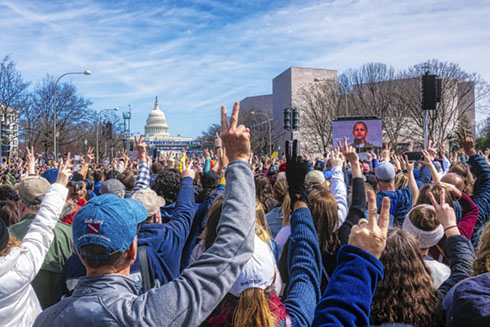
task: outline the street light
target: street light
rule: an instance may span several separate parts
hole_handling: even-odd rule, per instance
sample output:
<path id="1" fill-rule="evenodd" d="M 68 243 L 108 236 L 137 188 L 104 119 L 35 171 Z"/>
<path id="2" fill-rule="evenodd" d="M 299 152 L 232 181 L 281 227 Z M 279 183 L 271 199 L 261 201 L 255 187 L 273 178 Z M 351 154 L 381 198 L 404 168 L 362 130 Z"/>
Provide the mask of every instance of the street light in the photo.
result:
<path id="1" fill-rule="evenodd" d="M 99 140 L 98 138 L 99 134 L 98 129 L 99 131 L 99 121 L 98 123 L 99 117 L 102 112 L 114 110 L 112 111 L 117 111 L 120 109 L 117 107 L 113 107 L 115 108 L 110 108 L 104 109 L 98 112 L 96 116 L 96 166 L 99 162 Z"/>
<path id="2" fill-rule="evenodd" d="M 347 91 L 345 87 L 342 83 L 337 83 L 338 86 L 339 84 L 342 88 L 344 92 L 345 98 L 346 115 L 346 116 L 350 115 L 347 113 L 349 112 L 348 107 L 348 102 Z M 323 80 L 316 78 L 314 78 L 314 82 L 318 82 L 325 81 L 327 80 Z"/>
<path id="3" fill-rule="evenodd" d="M 68 75 L 73 74 L 77 74 L 90 75 L 92 71 L 88 70 L 86 70 L 82 72 L 71 72 L 63 74 L 59 76 L 55 83 L 54 90 L 54 97 L 53 108 L 54 106 L 53 115 L 53 127 L 54 147 L 54 152 L 55 160 L 57 160 L 57 127 L 56 106 L 56 95 L 57 85 L 60 79 L 65 76 Z"/>
<path id="4" fill-rule="evenodd" d="M 272 150 L 271 133 L 271 122 L 272 118 L 268 115 L 262 112 L 256 112 L 252 111 L 251 114 L 252 115 L 263 115 L 268 118 L 267 119 L 269 126 L 269 156 L 272 156 Z"/>

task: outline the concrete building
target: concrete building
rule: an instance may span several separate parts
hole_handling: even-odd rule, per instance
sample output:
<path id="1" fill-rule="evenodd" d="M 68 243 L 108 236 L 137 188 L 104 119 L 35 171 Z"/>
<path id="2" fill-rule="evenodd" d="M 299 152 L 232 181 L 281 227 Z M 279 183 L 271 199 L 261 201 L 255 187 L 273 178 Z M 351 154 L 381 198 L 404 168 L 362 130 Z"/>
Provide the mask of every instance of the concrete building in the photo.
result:
<path id="1" fill-rule="evenodd" d="M 3 105 L 0 105 L 0 123 L 1 145 L 1 156 L 16 156 L 18 153 L 18 124 L 19 112 L 11 108 L 7 108 Z"/>
<path id="2" fill-rule="evenodd" d="M 200 148 L 200 141 L 195 138 L 190 138 L 178 136 L 171 136 L 168 131 L 168 126 L 166 117 L 164 113 L 160 108 L 158 102 L 158 98 L 156 98 L 153 110 L 149 114 L 147 118 L 145 128 L 144 141 L 152 153 L 156 152 L 155 156 L 164 151 L 181 151 L 187 148 Z"/>
<path id="3" fill-rule="evenodd" d="M 291 138 L 290 134 L 283 129 L 284 109 L 288 107 L 299 106 L 297 91 L 309 84 L 323 81 L 332 80 L 336 82 L 338 79 L 338 70 L 312 68 L 290 67 L 272 79 L 272 94 L 256 96 L 249 96 L 240 101 L 241 111 L 260 110 L 268 114 L 272 114 L 273 120 L 273 135 L 278 136 L 278 140 L 273 145 L 273 151 L 283 152 L 284 144 L 284 140 Z M 451 106 L 463 109 L 473 129 L 473 135 L 475 135 L 475 102 L 474 85 L 470 82 L 459 82 L 452 80 L 446 80 L 444 83 L 446 90 L 443 95 L 445 103 L 450 110 Z M 390 88 L 392 83 L 398 83 L 408 88 L 416 99 L 420 93 L 420 81 L 417 79 L 408 79 L 385 82 L 378 82 L 380 88 Z M 356 92 L 363 92 L 367 84 L 352 86 L 352 93 L 346 95 L 346 101 L 351 103 Z M 408 124 L 402 127 L 401 135 L 405 135 L 407 140 L 413 138 L 413 130 L 415 126 Z M 351 115 L 368 115 L 371 113 L 363 112 L 359 113 L 352 109 Z M 456 126 L 456 120 L 448 123 L 450 131 Z M 294 137 L 300 139 L 299 133 L 295 133 Z M 401 142 L 406 142 L 405 138 L 402 138 Z M 407 88 L 402 89 L 406 92 Z"/>
<path id="4" fill-rule="evenodd" d="M 337 80 L 338 76 L 337 70 L 310 68 L 290 67 L 272 79 L 272 94 L 257 96 L 249 96 L 240 101 L 240 108 L 245 111 L 259 109 L 268 114 L 272 113 L 273 121 L 279 122 L 275 124 L 276 128 L 272 131 L 276 135 L 280 135 L 279 140 L 273 146 L 274 151 L 283 151 L 285 140 L 290 138 L 290 134 L 283 129 L 283 125 L 284 109 L 296 105 L 295 96 L 297 91 L 301 88 L 309 84 L 324 80 Z"/>

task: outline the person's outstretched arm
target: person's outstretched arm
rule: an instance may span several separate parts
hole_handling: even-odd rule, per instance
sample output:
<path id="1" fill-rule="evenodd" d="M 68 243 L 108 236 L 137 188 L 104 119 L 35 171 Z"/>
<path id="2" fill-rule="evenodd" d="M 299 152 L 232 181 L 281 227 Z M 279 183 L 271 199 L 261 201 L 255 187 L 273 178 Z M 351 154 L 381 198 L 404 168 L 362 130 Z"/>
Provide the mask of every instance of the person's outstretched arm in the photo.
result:
<path id="1" fill-rule="evenodd" d="M 344 136 L 344 145 L 338 142 L 339 147 L 346 160 L 350 162 L 352 169 L 352 201 L 345 222 L 340 226 L 338 235 L 341 242 L 341 244 L 347 244 L 352 227 L 358 223 L 359 219 L 365 217 L 366 201 L 364 182 L 358 156 L 355 149 L 351 146 L 347 144 L 346 138 Z"/>
<path id="2" fill-rule="evenodd" d="M 46 255 L 54 238 L 54 234 L 53 230 L 63 209 L 68 193 L 66 186 L 69 176 L 71 176 L 69 157 L 68 162 L 60 165 L 56 184 L 51 185 L 42 202 L 40 209 L 31 224 L 19 247 L 11 249 L 9 254 L 3 258 L 3 263 L 11 262 L 12 268 L 0 277 L 0 282 L 2 285 L 2 297 L 13 296 L 22 288 L 30 284 L 40 270 Z"/>
<path id="3" fill-rule="evenodd" d="M 216 239 L 212 246 L 203 253 L 198 260 L 186 268 L 179 278 L 157 289 L 153 289 L 142 295 L 132 302 L 131 307 L 125 307 L 128 311 L 127 317 L 136 319 L 138 323 L 145 321 L 149 324 L 161 326 L 199 326 L 222 300 L 236 280 L 245 264 L 252 257 L 255 232 L 255 189 L 252 171 L 247 162 L 250 152 L 250 137 L 249 130 L 242 125 L 237 126 L 238 120 L 239 105 L 237 101 L 234 106 L 229 125 L 227 119 L 226 109 L 222 106 L 222 127 L 221 136 L 224 144 L 228 150 L 227 154 L 231 162 L 226 171 L 226 186 L 224 202 Z"/>

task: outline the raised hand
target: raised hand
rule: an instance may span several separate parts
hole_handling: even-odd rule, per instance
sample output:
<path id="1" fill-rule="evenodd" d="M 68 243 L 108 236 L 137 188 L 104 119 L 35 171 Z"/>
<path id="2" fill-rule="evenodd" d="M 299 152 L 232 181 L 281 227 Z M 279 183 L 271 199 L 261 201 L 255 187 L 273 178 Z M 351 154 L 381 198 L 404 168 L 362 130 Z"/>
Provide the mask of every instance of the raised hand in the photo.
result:
<path id="1" fill-rule="evenodd" d="M 70 154 L 68 154 L 68 155 L 65 162 L 63 162 L 63 159 L 60 159 L 58 172 L 56 183 L 60 184 L 66 187 L 69 181 L 69 179 L 72 175 L 71 169 L 73 166 L 70 159 Z"/>
<path id="2" fill-rule="evenodd" d="M 424 158 L 420 163 L 424 165 L 424 166 L 431 167 L 429 166 L 433 165 L 431 160 L 431 156 L 429 152 L 424 150 L 421 151 Z"/>
<path id="3" fill-rule="evenodd" d="M 214 142 L 215 146 L 216 149 L 217 147 L 217 149 L 222 147 L 222 140 L 219 134 L 216 131 L 216 137 Z"/>
<path id="4" fill-rule="evenodd" d="M 353 226 L 349 238 L 348 244 L 362 249 L 379 259 L 385 248 L 389 222 L 390 202 L 388 197 L 383 198 L 379 219 L 377 221 L 377 210 L 376 197 L 373 191 L 368 191 L 368 220 L 363 218 L 359 220 L 358 224 Z"/>
<path id="5" fill-rule="evenodd" d="M 348 145 L 346 136 L 343 139 L 343 146 L 339 140 L 338 143 L 338 147 L 340 151 L 346 160 L 348 160 L 351 164 L 352 165 L 357 162 L 359 162 L 359 158 L 354 147 Z M 368 159 L 369 157 L 369 152 L 368 154 Z"/>
<path id="6" fill-rule="evenodd" d="M 338 148 L 335 148 L 332 152 L 332 156 L 331 161 L 333 166 L 337 166 L 341 167 L 343 165 L 344 159 L 342 155 L 342 154 Z"/>
<path id="7" fill-rule="evenodd" d="M 192 177 L 190 178 L 194 179 L 196 174 L 195 170 L 188 168 L 190 169 L 184 169 L 182 173 L 182 178 L 188 177 Z"/>
<path id="8" fill-rule="evenodd" d="M 140 135 L 139 139 L 138 140 L 136 136 L 134 136 L 135 146 L 136 144 L 136 151 L 137 149 L 139 159 L 143 161 L 147 161 L 147 150 L 146 152 L 147 147 L 146 143 L 143 142 L 143 135 Z"/>
<path id="9" fill-rule="evenodd" d="M 27 146 L 26 148 L 27 156 L 26 154 L 26 159 L 28 170 L 28 174 L 31 175 L 35 174 L 35 160 L 34 150 L 32 146 L 30 150 Z"/>
<path id="10" fill-rule="evenodd" d="M 436 217 L 440 222 L 443 227 L 447 237 L 454 235 L 459 235 L 460 233 L 457 227 L 457 222 L 455 213 L 453 208 L 450 207 L 449 204 L 445 203 L 446 191 L 443 187 L 440 192 L 440 199 L 439 204 L 435 199 L 435 198 L 431 191 L 428 195 L 431 202 L 436 212 Z"/>
<path id="11" fill-rule="evenodd" d="M 227 150 L 227 155 L 230 161 L 242 160 L 248 162 L 251 154 L 250 137 L 250 130 L 243 125 L 238 125 L 239 106 L 239 102 L 235 102 L 229 124 L 228 121 L 226 107 L 224 106 L 221 107 L 221 136 L 223 144 Z"/>
<path id="12" fill-rule="evenodd" d="M 391 151 L 392 147 L 392 145 L 391 143 L 387 143 L 385 144 L 385 148 L 386 149 L 382 150 L 381 157 L 381 159 L 387 162 L 389 162 L 390 158 Z"/>
<path id="13" fill-rule="evenodd" d="M 85 157 L 86 157 L 85 163 L 90 164 L 95 159 L 95 155 L 93 154 L 94 148 L 95 147 L 88 147 L 87 153 Z"/>
<path id="14" fill-rule="evenodd" d="M 460 140 L 461 145 L 463 149 L 467 156 L 470 156 L 476 154 L 476 152 L 473 138 L 472 138 L 468 136 L 467 135 L 466 129 L 463 129 L 463 134 L 457 131 L 456 132 Z"/>
<path id="15" fill-rule="evenodd" d="M 303 203 L 308 204 L 308 198 L 305 185 L 304 183 L 306 175 L 308 171 L 308 167 L 307 162 L 303 160 L 301 156 L 298 156 L 299 150 L 299 141 L 295 139 L 292 145 L 292 150 L 291 152 L 290 142 L 286 140 L 286 176 L 289 188 L 289 192 L 291 200 L 291 209 L 294 210 L 294 204 L 298 201 L 305 202 Z"/>

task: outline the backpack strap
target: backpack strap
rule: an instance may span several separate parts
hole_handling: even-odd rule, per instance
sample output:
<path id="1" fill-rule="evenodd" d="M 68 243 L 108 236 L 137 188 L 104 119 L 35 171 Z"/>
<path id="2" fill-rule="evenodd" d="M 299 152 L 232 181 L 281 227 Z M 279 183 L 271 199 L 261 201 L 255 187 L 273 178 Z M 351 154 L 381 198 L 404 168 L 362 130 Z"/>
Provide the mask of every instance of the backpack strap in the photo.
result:
<path id="1" fill-rule="evenodd" d="M 148 260 L 145 246 L 138 246 L 138 249 L 137 247 L 139 261 L 141 274 L 142 278 L 142 288 L 143 292 L 146 292 L 151 289 L 151 284 L 150 277 Z"/>

